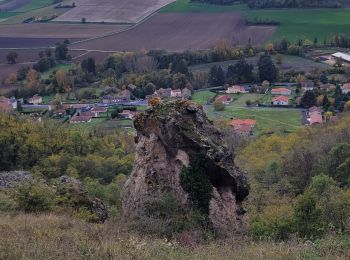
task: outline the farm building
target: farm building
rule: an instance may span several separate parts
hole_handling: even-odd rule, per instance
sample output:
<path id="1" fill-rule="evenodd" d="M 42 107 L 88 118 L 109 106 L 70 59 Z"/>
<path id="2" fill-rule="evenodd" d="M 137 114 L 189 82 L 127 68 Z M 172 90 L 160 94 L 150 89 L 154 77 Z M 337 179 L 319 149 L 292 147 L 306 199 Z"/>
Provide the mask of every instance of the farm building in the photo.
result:
<path id="1" fill-rule="evenodd" d="M 119 112 L 119 116 L 120 116 L 125 119 L 133 119 L 134 117 L 134 113 L 132 111 L 128 110 L 123 110 L 120 114 Z"/>
<path id="2" fill-rule="evenodd" d="M 228 94 L 244 93 L 248 93 L 248 91 L 243 87 L 239 85 L 234 85 L 230 87 L 226 90 L 227 95 Z"/>
<path id="3" fill-rule="evenodd" d="M 350 83 L 344 83 L 341 89 L 342 89 L 342 93 L 344 94 L 348 94 L 350 91 Z"/>
<path id="4" fill-rule="evenodd" d="M 333 59 L 339 59 L 346 63 L 349 63 L 350 65 L 350 54 L 346 53 L 339 52 L 335 53 L 331 55 Z"/>
<path id="5" fill-rule="evenodd" d="M 272 89 L 271 92 L 272 95 L 291 95 L 292 91 L 290 89 L 284 88 L 274 88 L 276 89 Z"/>
<path id="6" fill-rule="evenodd" d="M 86 123 L 91 122 L 92 118 L 93 117 L 89 116 L 76 115 L 74 116 L 70 119 L 70 123 Z"/>
<path id="7" fill-rule="evenodd" d="M 176 98 L 181 98 L 182 96 L 182 94 L 181 89 L 174 89 L 176 90 L 171 90 L 171 97 Z"/>
<path id="8" fill-rule="evenodd" d="M 323 122 L 323 118 L 321 114 L 317 113 L 311 113 L 310 112 L 309 117 L 308 121 L 310 122 L 310 125 L 318 124 L 322 124 Z"/>
<path id="9" fill-rule="evenodd" d="M 315 85 L 313 81 L 306 81 L 301 83 L 301 88 L 302 86 L 303 90 L 307 91 L 308 90 L 312 90 L 314 89 L 314 85 Z"/>
<path id="10" fill-rule="evenodd" d="M 278 97 L 274 97 L 272 100 L 272 104 L 275 105 L 287 106 L 289 103 L 289 98 L 285 96 L 276 96 Z"/>
<path id="11" fill-rule="evenodd" d="M 98 117 L 100 113 L 106 113 L 107 111 L 107 109 L 102 107 L 93 107 L 90 111 L 93 115 L 93 117 Z"/>
<path id="12" fill-rule="evenodd" d="M 226 105 L 230 104 L 232 101 L 232 97 L 231 97 L 227 95 L 222 95 L 218 97 L 217 97 L 215 101 L 219 101 Z"/>
<path id="13" fill-rule="evenodd" d="M 233 129 L 235 133 L 241 135 L 246 136 L 250 136 L 253 134 L 253 130 L 256 124 L 256 120 L 248 119 L 233 119 L 228 123 Z"/>
<path id="14" fill-rule="evenodd" d="M 28 103 L 33 104 L 41 104 L 42 102 L 42 97 L 38 95 L 34 95 L 33 97 L 28 99 Z"/>

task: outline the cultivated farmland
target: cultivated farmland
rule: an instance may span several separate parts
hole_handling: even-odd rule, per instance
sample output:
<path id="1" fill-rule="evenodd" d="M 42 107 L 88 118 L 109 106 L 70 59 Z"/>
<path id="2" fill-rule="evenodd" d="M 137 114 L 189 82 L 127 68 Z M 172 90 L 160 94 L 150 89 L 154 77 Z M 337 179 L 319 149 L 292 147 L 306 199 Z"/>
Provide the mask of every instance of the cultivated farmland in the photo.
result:
<path id="1" fill-rule="evenodd" d="M 275 27 L 249 27 L 244 24 L 239 13 L 233 12 L 225 13 L 168 13 L 158 14 L 141 24 L 124 32 L 116 34 L 112 36 L 96 39 L 71 46 L 72 49 L 103 50 L 113 51 L 150 49 L 164 49 L 172 51 L 207 49 L 214 45 L 221 39 L 227 39 L 233 43 L 242 44 L 246 44 L 250 39 L 253 44 L 257 44 L 265 42 L 275 32 Z"/>
<path id="2" fill-rule="evenodd" d="M 113 0 L 103 0 L 99 1 L 93 0 L 74 0 L 76 7 L 72 9 L 55 19 L 55 21 L 81 22 L 84 17 L 87 22 L 96 22 L 119 23 L 138 23 L 159 9 L 168 4 L 174 2 L 174 0 L 121 0 L 117 1 Z"/>

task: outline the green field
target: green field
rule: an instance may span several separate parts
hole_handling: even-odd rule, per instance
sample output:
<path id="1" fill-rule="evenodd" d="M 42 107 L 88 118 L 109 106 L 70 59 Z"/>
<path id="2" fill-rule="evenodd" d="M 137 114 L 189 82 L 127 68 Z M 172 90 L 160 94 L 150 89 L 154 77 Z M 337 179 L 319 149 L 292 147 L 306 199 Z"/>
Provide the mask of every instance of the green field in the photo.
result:
<path id="1" fill-rule="evenodd" d="M 223 12 L 236 11 L 241 13 L 249 20 L 256 18 L 263 20 L 273 20 L 278 21 L 281 23 L 271 40 L 280 39 L 284 37 L 292 41 L 294 41 L 300 38 L 306 38 L 312 41 L 316 36 L 320 43 L 325 39 L 329 39 L 332 35 L 345 33 L 350 35 L 350 9 L 343 8 L 339 9 L 273 9 L 251 10 L 245 5 L 241 5 L 237 4 L 225 6 L 196 3 L 191 3 L 190 0 L 178 0 L 178 1 L 163 8 L 160 12 Z"/>
<path id="2" fill-rule="evenodd" d="M 212 92 L 204 90 L 203 91 L 199 91 L 193 94 L 192 97 L 192 101 L 193 101 L 198 104 L 204 105 L 207 104 L 208 100 L 209 100 L 215 96 L 216 94 Z"/>
<path id="3" fill-rule="evenodd" d="M 240 5 L 236 4 L 232 5 L 214 5 L 202 3 L 191 3 L 190 0 L 179 0 L 161 9 L 161 12 L 165 13 L 180 12 L 210 12 L 212 13 L 221 12 L 238 11 L 247 9 L 244 5 Z"/>
<path id="4" fill-rule="evenodd" d="M 232 118 L 251 119 L 257 120 L 257 125 L 254 131 L 255 134 L 259 134 L 272 131 L 276 132 L 293 131 L 302 126 L 301 121 L 301 111 L 297 109 L 281 108 L 268 108 L 246 107 L 245 103 L 247 99 L 252 101 L 272 98 L 270 95 L 257 94 L 233 94 L 234 100 L 230 105 L 226 105 L 224 111 L 215 111 L 211 105 L 205 105 L 205 111 L 208 117 L 212 120 L 223 119 L 228 120 Z M 206 104 L 205 97 L 212 97 L 213 92 L 207 91 L 202 91 L 194 94 L 192 98 L 194 102 L 201 104 Z"/>
<path id="5" fill-rule="evenodd" d="M 306 38 L 312 40 L 317 37 L 320 43 L 325 39 L 329 39 L 332 35 L 345 33 L 350 35 L 350 9 L 288 9 L 276 10 L 278 9 L 270 10 L 248 10 L 244 11 L 246 16 L 251 19 L 255 18 L 273 20 L 279 21 L 281 24 L 278 28 L 274 36 L 274 39 L 280 39 L 284 37 L 290 40 L 294 41 L 300 38 Z"/>
<path id="6" fill-rule="evenodd" d="M 18 9 L 15 10 L 18 12 L 26 12 L 37 9 L 45 7 L 53 4 L 53 1 L 51 0 L 31 0 L 31 2 L 23 6 Z"/>

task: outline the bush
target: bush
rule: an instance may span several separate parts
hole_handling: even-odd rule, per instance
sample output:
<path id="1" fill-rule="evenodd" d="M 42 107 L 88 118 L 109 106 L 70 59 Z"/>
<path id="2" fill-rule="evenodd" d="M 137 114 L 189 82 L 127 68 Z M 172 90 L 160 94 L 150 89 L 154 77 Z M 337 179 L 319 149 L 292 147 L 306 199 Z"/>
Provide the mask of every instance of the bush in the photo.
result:
<path id="1" fill-rule="evenodd" d="M 199 211 L 207 215 L 209 214 L 209 203 L 212 197 L 213 188 L 208 176 L 206 174 L 204 161 L 197 158 L 191 162 L 190 166 L 183 169 L 180 176 L 180 180 L 182 188 L 188 193 L 193 204 Z"/>
<path id="2" fill-rule="evenodd" d="M 15 198 L 18 204 L 19 209 L 23 210 L 27 212 L 39 212 L 46 211 L 50 210 L 52 206 L 53 192 L 49 187 L 43 184 L 39 183 L 28 183 L 19 187 Z"/>
<path id="3" fill-rule="evenodd" d="M 0 192 L 0 212 L 10 211 L 15 209 L 16 207 L 16 203 L 15 201 L 10 195 Z"/>
<path id="4" fill-rule="evenodd" d="M 214 102 L 213 105 L 215 111 L 223 111 L 225 109 L 225 105 L 220 101 L 218 100 Z"/>

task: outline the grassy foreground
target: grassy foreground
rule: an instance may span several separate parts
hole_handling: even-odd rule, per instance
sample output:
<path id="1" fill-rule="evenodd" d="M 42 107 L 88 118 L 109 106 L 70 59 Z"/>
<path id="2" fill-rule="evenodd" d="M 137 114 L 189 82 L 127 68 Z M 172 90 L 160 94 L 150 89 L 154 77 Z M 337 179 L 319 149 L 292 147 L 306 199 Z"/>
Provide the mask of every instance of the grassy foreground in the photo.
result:
<path id="1" fill-rule="evenodd" d="M 244 239 L 217 240 L 189 247 L 182 246 L 177 242 L 148 237 L 142 237 L 126 231 L 122 223 L 110 221 L 104 224 L 91 224 L 64 216 L 48 215 L 33 215 L 27 214 L 13 215 L 1 214 L 0 219 L 0 259 L 93 259 L 213 259 L 334 259 L 348 259 L 350 255 L 350 239 L 342 237 L 332 237 L 322 240 L 316 241 L 311 245 L 296 241 L 284 242 L 255 242 Z"/>

